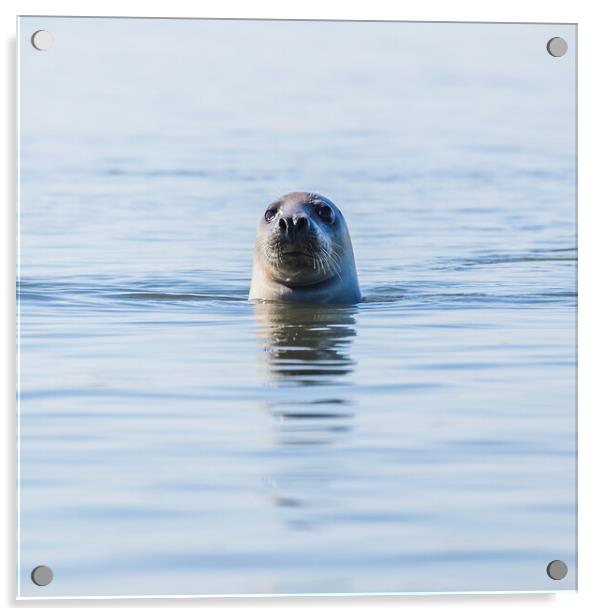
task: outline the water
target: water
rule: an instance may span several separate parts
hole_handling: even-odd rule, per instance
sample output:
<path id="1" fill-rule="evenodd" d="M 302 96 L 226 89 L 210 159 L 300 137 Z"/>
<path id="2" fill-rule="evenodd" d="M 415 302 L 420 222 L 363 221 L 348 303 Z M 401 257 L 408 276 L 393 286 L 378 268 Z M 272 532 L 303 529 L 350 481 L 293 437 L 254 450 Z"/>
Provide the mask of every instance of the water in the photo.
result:
<path id="1" fill-rule="evenodd" d="M 555 590 L 576 587 L 575 523 L 576 261 L 574 130 L 574 30 L 568 26 L 299 23 L 101 20 L 21 18 L 20 249 L 20 592 L 21 596 Z M 317 190 L 335 201 L 345 213 L 353 239 L 364 302 L 348 308 L 248 303 L 255 225 L 267 203 L 291 190 Z M 43 55 L 29 47 L 29 32 L 41 26 L 53 30 L 55 46 Z M 558 61 L 545 54 L 545 40 L 557 34 L 569 40 L 569 54 Z M 55 581 L 44 589 L 33 586 L 28 573 L 39 563 L 52 567 Z M 568 563 L 569 573 L 561 582 L 548 579 L 544 567 L 556 557 Z"/>

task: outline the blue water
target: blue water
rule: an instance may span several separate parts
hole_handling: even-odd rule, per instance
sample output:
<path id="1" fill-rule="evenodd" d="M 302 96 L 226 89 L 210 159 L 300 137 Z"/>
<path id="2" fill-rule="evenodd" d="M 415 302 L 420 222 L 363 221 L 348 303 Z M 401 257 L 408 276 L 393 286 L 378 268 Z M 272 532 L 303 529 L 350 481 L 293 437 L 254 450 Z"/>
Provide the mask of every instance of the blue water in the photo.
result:
<path id="1" fill-rule="evenodd" d="M 18 291 L 20 326 L 19 594 L 37 596 L 562 590 L 575 588 L 576 246 L 574 107 L 575 33 L 572 26 L 48 19 L 20 19 L 20 265 Z M 350 308 L 248 303 L 255 226 L 267 202 L 291 190 L 320 191 L 340 206 L 351 230 L 364 302 Z M 30 32 L 40 28 L 52 30 L 56 44 L 46 53 L 29 46 Z M 48 587 L 35 587 L 28 575 L 40 563 L 51 567 L 55 578 Z M 553 60 L 544 45 L 554 34 L 568 39 L 568 56 Z M 549 579 L 544 568 L 553 558 L 565 560 L 570 572 L 561 582 Z"/>

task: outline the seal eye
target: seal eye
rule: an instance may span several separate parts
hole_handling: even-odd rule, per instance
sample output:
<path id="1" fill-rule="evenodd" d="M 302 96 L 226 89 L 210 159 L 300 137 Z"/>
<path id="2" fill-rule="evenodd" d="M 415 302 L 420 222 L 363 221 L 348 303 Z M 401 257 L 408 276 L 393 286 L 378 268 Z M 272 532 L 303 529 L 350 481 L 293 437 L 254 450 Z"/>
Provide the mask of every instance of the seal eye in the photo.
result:
<path id="1" fill-rule="evenodd" d="M 265 213 L 264 217 L 267 222 L 270 222 L 275 217 L 277 210 L 274 208 L 268 208 Z"/>
<path id="2" fill-rule="evenodd" d="M 334 222 L 334 213 L 331 207 L 327 205 L 323 204 L 318 207 L 317 212 L 318 216 L 326 223 L 331 224 Z"/>

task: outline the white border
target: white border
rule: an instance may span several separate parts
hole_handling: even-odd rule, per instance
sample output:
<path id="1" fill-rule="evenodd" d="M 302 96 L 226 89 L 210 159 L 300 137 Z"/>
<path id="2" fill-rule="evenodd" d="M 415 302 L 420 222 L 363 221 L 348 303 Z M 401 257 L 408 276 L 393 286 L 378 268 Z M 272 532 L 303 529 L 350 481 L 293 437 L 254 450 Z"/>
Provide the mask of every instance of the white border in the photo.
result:
<path id="1" fill-rule="evenodd" d="M 179 17 L 400 20 L 451 21 L 556 22 L 579 23 L 579 282 L 579 403 L 580 566 L 579 593 L 566 592 L 553 596 L 546 594 L 493 594 L 406 596 L 319 596 L 271 598 L 163 598 L 103 598 L 101 609 L 147 609 L 153 606 L 167 611 L 174 607 L 202 607 L 205 611 L 214 609 L 263 611 L 270 608 L 288 611 L 303 609 L 328 609 L 330 614 L 369 609 L 398 612 L 400 608 L 411 607 L 432 613 L 442 610 L 451 615 L 470 609 L 522 613 L 594 613 L 600 602 L 597 597 L 600 539 L 599 522 L 601 518 L 598 468 L 602 468 L 599 444 L 602 407 L 598 383 L 600 376 L 599 350 L 602 346 L 599 321 L 602 311 L 600 286 L 602 199 L 597 178 L 600 173 L 600 113 L 602 102 L 599 73 L 600 59 L 599 37 L 600 11 L 594 2 L 578 0 L 572 2 L 515 0 L 494 3 L 471 0 L 422 0 L 418 2 L 387 2 L 383 0 L 337 2 L 328 0 L 284 3 L 264 0 L 207 2 L 177 0 L 136 2 L 132 0 L 76 1 L 28 1 L 4 0 L 1 6 L 4 51 L 3 74 L 5 145 L 2 151 L 2 185 L 5 189 L 5 206 L 2 212 L 3 253 L 2 286 L 4 293 L 2 305 L 2 390 L 5 394 L 4 417 L 5 503 L 15 503 L 14 461 L 16 452 L 14 407 L 16 374 L 14 365 L 15 323 L 14 287 L 15 273 L 15 123 L 16 119 L 14 54 L 15 16 L 30 14 Z M 1 572 L 4 606 L 15 609 L 15 508 L 6 505 L 2 508 L 5 546 Z M 69 601 L 54 599 L 50 605 L 86 609 L 98 606 L 93 600 L 77 598 Z M 35 609 L 28 599 L 19 601 L 19 609 Z M 48 599 L 35 599 L 35 607 L 49 606 Z"/>
<path id="2" fill-rule="evenodd" d="M 16 315 L 16 343 L 17 347 L 16 358 L 16 490 L 16 549 L 17 553 L 16 558 L 17 572 L 20 568 L 21 558 L 21 519 L 20 515 L 21 505 L 21 403 L 20 395 L 21 389 L 21 337 L 20 298 L 17 294 Z M 21 264 L 21 227 L 20 206 L 21 202 L 20 159 L 19 136 L 21 123 L 20 110 L 20 48 L 17 35 L 16 52 L 17 56 L 16 79 L 16 130 L 15 134 L 16 166 L 16 202 L 15 206 L 17 211 L 16 224 L 16 277 L 20 280 Z M 21 596 L 21 582 L 20 577 L 17 573 L 17 597 Z M 15 27 L 18 27 L 18 19 Z"/>

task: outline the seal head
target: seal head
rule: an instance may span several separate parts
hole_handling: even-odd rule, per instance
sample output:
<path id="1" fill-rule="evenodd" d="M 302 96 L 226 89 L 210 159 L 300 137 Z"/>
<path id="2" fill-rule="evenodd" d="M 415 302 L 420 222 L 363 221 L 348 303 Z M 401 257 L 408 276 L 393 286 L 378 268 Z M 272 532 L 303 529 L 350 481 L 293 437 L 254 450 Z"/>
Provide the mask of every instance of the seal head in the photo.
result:
<path id="1" fill-rule="evenodd" d="M 253 272 L 249 299 L 330 304 L 350 304 L 359 302 L 361 298 L 352 245 L 345 219 L 335 204 L 324 196 L 314 193 L 296 192 L 287 194 L 270 204 L 263 214 L 257 228 Z"/>

